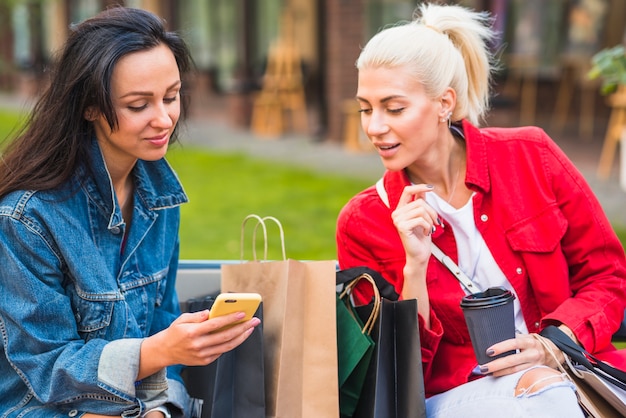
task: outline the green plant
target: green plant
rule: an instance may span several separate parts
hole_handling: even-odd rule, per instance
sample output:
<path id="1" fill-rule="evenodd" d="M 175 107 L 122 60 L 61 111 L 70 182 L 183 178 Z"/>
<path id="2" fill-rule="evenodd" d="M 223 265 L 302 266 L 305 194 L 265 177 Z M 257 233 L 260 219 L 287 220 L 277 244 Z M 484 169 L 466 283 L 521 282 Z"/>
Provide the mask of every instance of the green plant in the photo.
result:
<path id="1" fill-rule="evenodd" d="M 618 45 L 611 48 L 606 48 L 596 53 L 592 58 L 592 67 L 587 75 L 591 79 L 602 79 L 602 83 L 600 89 L 602 94 L 609 94 L 615 92 L 620 85 L 626 85 L 626 53 L 624 45 Z"/>

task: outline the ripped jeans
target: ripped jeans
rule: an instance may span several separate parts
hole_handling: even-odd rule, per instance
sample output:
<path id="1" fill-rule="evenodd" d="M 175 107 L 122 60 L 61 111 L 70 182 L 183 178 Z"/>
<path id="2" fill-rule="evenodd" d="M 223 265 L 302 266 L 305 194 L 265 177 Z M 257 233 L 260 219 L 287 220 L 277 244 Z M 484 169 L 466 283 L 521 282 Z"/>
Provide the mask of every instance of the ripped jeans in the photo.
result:
<path id="1" fill-rule="evenodd" d="M 427 418 L 454 418 L 458 417 L 469 418 L 557 418 L 561 417 L 574 418 L 585 418 L 578 404 L 574 384 L 568 380 L 557 380 L 537 390 L 527 390 L 516 396 L 515 393 L 520 379 L 522 375 L 533 368 L 531 368 L 510 375 L 499 377 L 488 376 L 462 385 L 440 394 L 431 397 L 426 400 Z"/>

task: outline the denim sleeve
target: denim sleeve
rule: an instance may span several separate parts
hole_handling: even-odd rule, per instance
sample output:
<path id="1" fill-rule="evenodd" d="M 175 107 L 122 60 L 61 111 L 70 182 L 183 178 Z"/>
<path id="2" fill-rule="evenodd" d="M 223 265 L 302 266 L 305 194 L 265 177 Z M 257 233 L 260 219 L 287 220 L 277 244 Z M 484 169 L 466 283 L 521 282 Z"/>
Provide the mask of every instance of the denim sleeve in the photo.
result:
<path id="1" fill-rule="evenodd" d="M 77 319 L 64 286 L 67 280 L 63 273 L 64 267 L 46 230 L 31 219 L 24 217 L 3 216 L 0 208 L 0 288 L 0 335 L 4 351 L 0 359 L 0 393 L 11 388 L 27 388 L 34 401 L 41 405 L 74 405 L 77 409 L 95 411 L 109 415 L 117 415 L 125 411 L 142 409 L 142 399 L 154 399 L 156 403 L 164 403 L 155 392 L 166 390 L 165 371 L 156 374 L 135 387 L 132 369 L 137 371 L 140 339 L 110 342 L 99 338 L 83 341 L 77 329 Z M 156 389 L 147 387 L 156 382 Z M 111 371 L 115 367 L 119 376 Z"/>
<path id="2" fill-rule="evenodd" d="M 0 216 L 0 258 L 2 262 L 0 274 L 0 325 L 3 337 L 5 356 L 15 370 L 5 371 L 13 375 L 17 372 L 30 387 L 35 396 L 44 403 L 62 401 L 79 398 L 87 392 L 92 396 L 110 396 L 111 394 L 99 387 L 96 374 L 101 351 L 107 341 L 93 340 L 86 344 L 78 334 L 75 316 L 63 285 L 64 279 L 62 264 L 44 230 L 31 220 L 23 217 L 18 220 L 7 216 Z M 12 377 L 8 375 L 2 379 Z"/>

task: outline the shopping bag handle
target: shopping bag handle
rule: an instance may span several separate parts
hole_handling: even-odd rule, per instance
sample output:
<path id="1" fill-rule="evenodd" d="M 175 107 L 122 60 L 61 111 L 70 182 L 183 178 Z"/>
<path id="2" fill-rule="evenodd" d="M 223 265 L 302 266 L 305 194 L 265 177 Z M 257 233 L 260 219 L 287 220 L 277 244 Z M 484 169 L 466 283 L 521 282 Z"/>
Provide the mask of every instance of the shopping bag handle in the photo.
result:
<path id="1" fill-rule="evenodd" d="M 550 325 L 545 328 L 541 331 L 540 335 L 552 341 L 563 353 L 577 364 L 584 366 L 588 370 L 600 376 L 624 390 L 626 390 L 626 372 L 616 368 L 607 363 L 602 361 L 594 356 L 567 336 L 563 331 L 556 326 Z"/>
<path id="2" fill-rule="evenodd" d="M 345 285 L 363 274 L 368 274 L 374 281 L 373 287 L 377 289 L 382 297 L 388 300 L 395 301 L 399 300 L 399 295 L 396 291 L 394 286 L 388 281 L 377 271 L 365 266 L 359 266 L 336 271 L 336 285 Z"/>
<path id="3" fill-rule="evenodd" d="M 346 305 L 352 316 L 355 316 L 350 301 L 350 296 L 354 288 L 360 280 L 365 280 L 371 283 L 374 292 L 373 309 L 368 319 L 362 329 L 362 333 L 370 334 L 380 310 L 381 298 L 374 279 L 371 275 L 364 273 L 359 276 L 347 284 L 340 294 L 339 297 Z"/>
<path id="4" fill-rule="evenodd" d="M 268 252 L 268 242 L 266 221 L 272 221 L 277 225 L 279 230 L 282 254 L 283 260 L 287 260 L 286 256 L 284 235 L 284 231 L 282 225 L 278 219 L 272 216 L 261 217 L 255 214 L 250 214 L 244 218 L 241 228 L 240 253 L 240 260 L 244 261 L 244 252 L 245 230 L 246 223 L 251 219 L 256 219 L 257 223 L 253 229 L 252 246 L 253 260 L 257 262 L 256 245 L 256 236 L 259 225 L 261 227 L 263 232 L 264 246 L 264 251 L 263 260 L 267 262 Z"/>

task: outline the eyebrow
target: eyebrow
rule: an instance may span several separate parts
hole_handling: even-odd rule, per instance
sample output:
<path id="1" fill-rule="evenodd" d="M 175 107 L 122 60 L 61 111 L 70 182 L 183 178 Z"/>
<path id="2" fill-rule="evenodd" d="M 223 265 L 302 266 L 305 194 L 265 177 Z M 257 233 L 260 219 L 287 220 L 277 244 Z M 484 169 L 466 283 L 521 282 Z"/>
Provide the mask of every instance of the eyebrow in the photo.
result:
<path id="1" fill-rule="evenodd" d="M 154 96 L 153 92 L 147 91 L 132 91 L 120 96 L 120 99 L 126 98 L 130 96 Z M 166 89 L 166 91 L 169 91 L 175 88 L 180 86 L 182 84 L 181 80 L 178 80 L 175 82 Z"/>
<path id="2" fill-rule="evenodd" d="M 380 103 L 385 103 L 392 100 L 401 98 L 405 98 L 407 96 L 397 95 L 393 95 L 391 96 L 387 96 L 380 100 Z M 369 103 L 369 101 L 361 97 L 357 96 L 356 97 L 357 100 L 362 102 Z"/>

